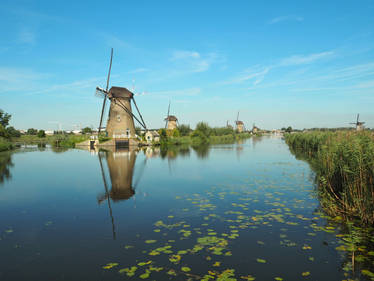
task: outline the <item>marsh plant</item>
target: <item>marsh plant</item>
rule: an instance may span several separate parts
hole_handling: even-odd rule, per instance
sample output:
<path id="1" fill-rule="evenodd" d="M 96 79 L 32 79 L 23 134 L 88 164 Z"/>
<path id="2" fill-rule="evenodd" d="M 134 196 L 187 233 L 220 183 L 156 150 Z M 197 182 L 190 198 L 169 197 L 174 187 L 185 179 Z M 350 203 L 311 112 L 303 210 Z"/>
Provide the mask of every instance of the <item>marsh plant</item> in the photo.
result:
<path id="1" fill-rule="evenodd" d="M 293 153 L 309 162 L 317 177 L 319 195 L 322 206 L 330 215 L 340 215 L 346 218 L 353 218 L 358 219 L 365 224 L 374 224 L 374 134 L 368 131 L 366 132 L 341 131 L 339 132 L 315 132 L 288 134 L 285 135 L 285 139 L 290 148 Z"/>

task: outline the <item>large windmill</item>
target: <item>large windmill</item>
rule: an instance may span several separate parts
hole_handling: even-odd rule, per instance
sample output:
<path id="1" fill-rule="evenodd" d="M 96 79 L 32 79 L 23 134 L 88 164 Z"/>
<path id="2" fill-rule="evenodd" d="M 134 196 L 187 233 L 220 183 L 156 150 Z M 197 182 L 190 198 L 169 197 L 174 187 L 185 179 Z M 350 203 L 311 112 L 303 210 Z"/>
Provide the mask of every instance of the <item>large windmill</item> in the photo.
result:
<path id="1" fill-rule="evenodd" d="M 106 127 L 107 136 L 113 139 L 115 145 L 119 144 L 127 146 L 129 145 L 131 139 L 136 139 L 134 119 L 146 130 L 147 129 L 145 123 L 134 98 L 134 93 L 123 87 L 112 86 L 109 90 L 109 84 L 113 54 L 113 48 L 112 50 L 107 80 L 106 89 L 96 87 L 96 94 L 101 97 L 103 97 L 103 103 L 100 118 L 99 129 L 99 135 L 103 127 L 102 128 L 104 114 L 106 107 L 106 102 L 108 98 L 110 101 L 110 106 L 107 124 Z M 139 118 L 134 115 L 132 111 L 131 103 L 133 103 L 137 111 Z"/>
<path id="2" fill-rule="evenodd" d="M 357 118 L 355 123 L 349 123 L 355 125 L 356 125 L 356 131 L 360 131 L 364 129 L 364 126 L 365 122 L 360 122 L 359 119 L 359 114 L 357 114 Z"/>
<path id="3" fill-rule="evenodd" d="M 236 130 L 240 133 L 244 131 L 244 125 L 243 121 L 240 121 L 239 118 L 239 112 L 238 110 L 237 118 L 235 122 L 236 126 Z"/>
<path id="4" fill-rule="evenodd" d="M 139 166 L 140 168 L 136 178 L 134 180 L 135 166 L 137 155 L 135 149 L 128 149 L 130 150 L 116 152 L 103 150 L 98 152 L 98 155 L 105 192 L 97 197 L 98 203 L 100 204 L 105 201 L 107 202 L 112 223 L 113 238 L 116 239 L 116 235 L 115 226 L 111 203 L 115 203 L 123 200 L 127 200 L 134 196 L 139 182 L 143 175 L 146 163 L 146 157 L 144 160 Z M 109 169 L 109 181 L 105 171 L 103 158 L 105 159 L 107 164 L 107 172 Z"/>
<path id="5" fill-rule="evenodd" d="M 178 124 L 178 120 L 176 116 L 172 115 L 170 115 L 170 100 L 169 103 L 167 117 L 164 119 L 165 123 L 165 129 L 171 130 L 176 129 Z"/>

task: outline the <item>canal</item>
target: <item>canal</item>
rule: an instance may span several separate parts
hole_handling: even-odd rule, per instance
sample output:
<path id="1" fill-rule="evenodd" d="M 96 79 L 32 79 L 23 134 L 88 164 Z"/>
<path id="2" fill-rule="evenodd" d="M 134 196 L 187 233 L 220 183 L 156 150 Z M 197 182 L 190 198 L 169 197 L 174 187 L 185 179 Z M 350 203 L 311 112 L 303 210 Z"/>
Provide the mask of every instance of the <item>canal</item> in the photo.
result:
<path id="1" fill-rule="evenodd" d="M 369 279 L 373 265 L 373 256 L 370 250 L 374 241 L 368 234 L 365 243 L 350 241 L 355 248 L 350 250 L 346 228 L 339 217 L 331 218 L 322 213 L 315 189 L 314 176 L 308 164 L 295 158 L 281 138 L 276 137 L 250 138 L 240 143 L 164 150 L 150 148 L 138 151 L 89 151 L 74 149 L 62 151 L 49 148 L 23 148 L 11 153 L 0 153 L 0 280 L 70 280 L 232 280 L 320 280 Z M 361 255 L 361 260 L 355 261 Z"/>

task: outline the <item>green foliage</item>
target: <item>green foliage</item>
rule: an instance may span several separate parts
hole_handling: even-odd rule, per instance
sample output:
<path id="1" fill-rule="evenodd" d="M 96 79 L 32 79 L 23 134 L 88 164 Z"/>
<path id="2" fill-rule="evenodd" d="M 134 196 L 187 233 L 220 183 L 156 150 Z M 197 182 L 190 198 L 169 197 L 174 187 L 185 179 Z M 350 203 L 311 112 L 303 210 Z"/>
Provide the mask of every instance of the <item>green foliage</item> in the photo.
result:
<path id="1" fill-rule="evenodd" d="M 292 127 L 290 126 L 286 128 L 285 131 L 285 132 L 290 133 L 293 131 Z"/>
<path id="2" fill-rule="evenodd" d="M 33 128 L 29 128 L 26 133 L 26 134 L 31 135 L 37 135 L 38 130 Z"/>
<path id="3" fill-rule="evenodd" d="M 175 137 L 180 137 L 180 131 L 178 129 L 174 129 L 172 132 L 172 136 Z"/>
<path id="4" fill-rule="evenodd" d="M 82 134 L 91 134 L 92 133 L 92 129 L 90 127 L 86 127 L 82 129 Z"/>
<path id="5" fill-rule="evenodd" d="M 135 134 L 139 136 L 141 136 L 141 128 L 138 126 L 136 126 L 135 129 Z"/>
<path id="6" fill-rule="evenodd" d="M 37 134 L 38 137 L 40 138 L 44 138 L 46 135 L 44 130 L 39 130 Z"/>
<path id="7" fill-rule="evenodd" d="M 11 118 L 11 115 L 7 113 L 0 109 L 0 124 L 5 128 L 7 127 Z"/>
<path id="8" fill-rule="evenodd" d="M 192 130 L 189 125 L 182 124 L 178 126 L 178 130 L 179 130 L 181 136 L 188 136 L 191 132 Z"/>
<path id="9" fill-rule="evenodd" d="M 167 130 L 163 128 L 164 129 L 160 129 L 159 131 L 160 139 L 160 144 L 162 145 L 167 144 L 168 140 Z"/>
<path id="10" fill-rule="evenodd" d="M 13 147 L 13 145 L 6 139 L 2 137 L 0 137 L 0 152 L 3 151 L 11 150 Z"/>
<path id="11" fill-rule="evenodd" d="M 319 184 L 319 192 L 322 205 L 329 214 L 347 216 L 359 218 L 364 223 L 374 224 L 374 136 L 372 132 L 338 131 L 340 132 L 318 132 L 287 134 L 285 138 L 292 151 L 298 157 L 307 160 L 311 165 L 317 176 L 317 180 Z"/>
<path id="12" fill-rule="evenodd" d="M 20 131 L 15 129 L 15 128 L 11 126 L 6 129 L 7 131 L 7 132 L 11 138 L 13 137 L 17 137 L 17 138 L 21 136 L 21 135 Z"/>
<path id="13" fill-rule="evenodd" d="M 212 130 L 208 124 L 209 123 L 204 122 L 201 122 L 197 123 L 194 133 L 195 132 L 197 132 L 199 136 L 200 135 L 204 135 L 205 137 L 209 137 L 211 134 Z"/>

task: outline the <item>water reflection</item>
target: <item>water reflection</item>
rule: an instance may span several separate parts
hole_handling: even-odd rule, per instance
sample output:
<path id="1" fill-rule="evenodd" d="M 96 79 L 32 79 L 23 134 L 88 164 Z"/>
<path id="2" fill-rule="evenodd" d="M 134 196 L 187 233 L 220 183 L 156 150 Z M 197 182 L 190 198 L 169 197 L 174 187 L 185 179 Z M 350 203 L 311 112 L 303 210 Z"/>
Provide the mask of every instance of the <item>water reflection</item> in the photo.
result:
<path id="1" fill-rule="evenodd" d="M 98 202 L 100 203 L 105 200 L 108 196 L 115 202 L 122 200 L 126 200 L 132 197 L 135 193 L 133 182 L 133 178 L 134 168 L 136 160 L 136 153 L 134 149 L 129 150 L 113 151 L 100 151 L 98 154 L 101 168 L 103 175 L 103 180 L 107 190 L 107 183 L 106 176 L 103 164 L 103 160 L 105 160 L 109 171 L 110 179 L 111 186 L 110 191 L 107 191 L 103 194 L 98 196 Z"/>
<path id="2" fill-rule="evenodd" d="M 11 178 L 10 167 L 14 166 L 13 165 L 11 156 L 12 156 L 10 152 L 3 152 L 1 153 L 0 154 L 0 184 L 1 184 L 6 180 L 12 179 Z"/>

